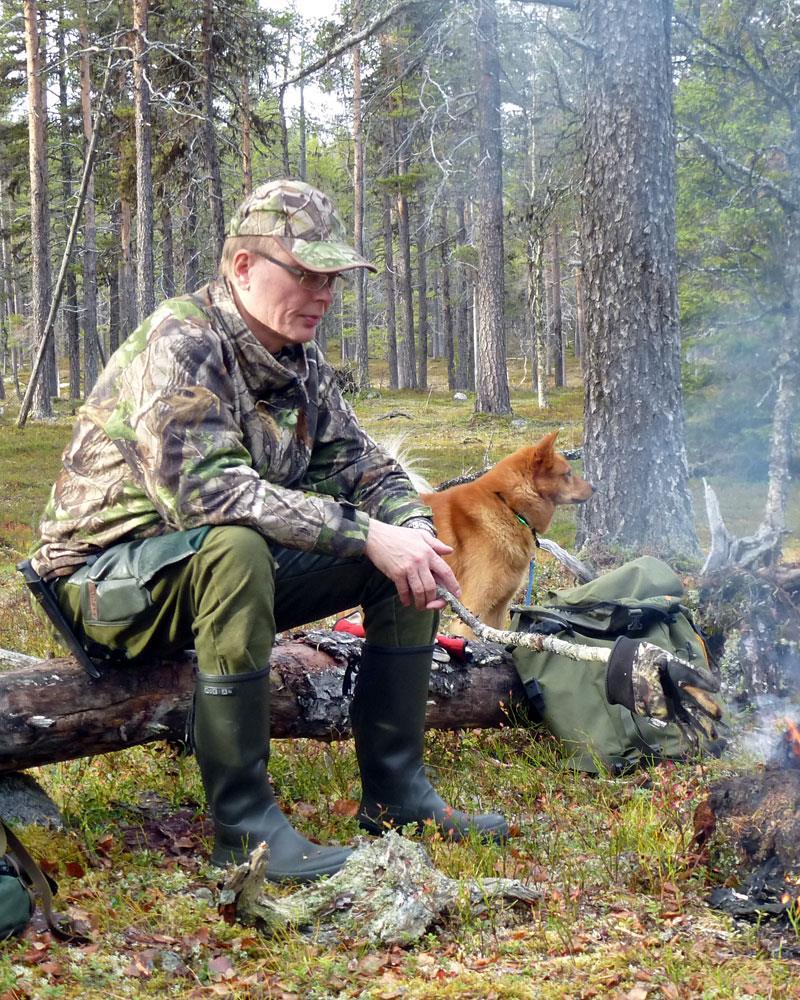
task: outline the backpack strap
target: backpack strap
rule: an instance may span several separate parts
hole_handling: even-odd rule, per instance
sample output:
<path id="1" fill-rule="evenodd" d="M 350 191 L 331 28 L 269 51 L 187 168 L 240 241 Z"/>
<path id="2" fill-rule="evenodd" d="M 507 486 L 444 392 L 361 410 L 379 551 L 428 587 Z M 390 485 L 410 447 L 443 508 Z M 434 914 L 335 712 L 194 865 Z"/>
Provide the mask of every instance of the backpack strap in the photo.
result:
<path id="1" fill-rule="evenodd" d="M 49 881 L 28 851 L 10 828 L 0 818 L 0 854 L 10 854 L 27 880 L 31 889 L 36 896 L 48 926 L 52 933 L 60 939 L 80 943 L 89 943 L 91 939 L 77 932 L 68 918 L 55 914 L 53 907 L 53 892 Z"/>

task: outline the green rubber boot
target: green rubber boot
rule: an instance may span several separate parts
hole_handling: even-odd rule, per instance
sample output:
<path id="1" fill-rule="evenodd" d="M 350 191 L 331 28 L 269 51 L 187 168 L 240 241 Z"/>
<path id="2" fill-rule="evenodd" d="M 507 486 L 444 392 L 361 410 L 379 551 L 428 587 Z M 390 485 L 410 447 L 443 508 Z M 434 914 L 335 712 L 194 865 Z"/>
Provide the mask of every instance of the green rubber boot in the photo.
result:
<path id="1" fill-rule="evenodd" d="M 306 883 L 339 870 L 351 852 L 348 848 L 320 846 L 305 839 L 289 823 L 275 799 L 267 777 L 269 737 L 269 670 L 265 669 L 256 672 L 215 676 L 200 673 L 197 679 L 194 712 L 194 736 L 195 752 L 215 830 L 215 844 L 211 857 L 212 864 L 243 863 L 259 843 L 265 840 L 270 849 L 266 876 L 270 881 Z"/>
<path id="2" fill-rule="evenodd" d="M 424 822 L 432 820 L 444 835 L 457 841 L 473 833 L 484 839 L 502 842 L 508 837 L 508 825 L 500 814 L 470 815 L 448 806 L 435 791 L 426 774 L 423 762 L 423 737 L 433 647 L 388 648 L 365 644 L 357 677 L 350 713 L 362 783 L 362 799 L 358 817 L 359 825 L 370 833 L 381 834 L 389 828 L 414 823 L 421 827 Z"/>

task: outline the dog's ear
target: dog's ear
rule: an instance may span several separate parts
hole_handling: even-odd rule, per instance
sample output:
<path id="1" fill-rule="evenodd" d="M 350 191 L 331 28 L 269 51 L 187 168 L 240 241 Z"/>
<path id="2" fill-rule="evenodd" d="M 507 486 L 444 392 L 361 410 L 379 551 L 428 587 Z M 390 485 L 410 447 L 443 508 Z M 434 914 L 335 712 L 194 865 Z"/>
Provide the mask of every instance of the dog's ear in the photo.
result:
<path id="1" fill-rule="evenodd" d="M 559 431 L 554 431 L 543 436 L 534 446 L 537 456 L 542 458 L 546 457 L 554 452 L 554 448 L 555 442 L 558 436 Z"/>

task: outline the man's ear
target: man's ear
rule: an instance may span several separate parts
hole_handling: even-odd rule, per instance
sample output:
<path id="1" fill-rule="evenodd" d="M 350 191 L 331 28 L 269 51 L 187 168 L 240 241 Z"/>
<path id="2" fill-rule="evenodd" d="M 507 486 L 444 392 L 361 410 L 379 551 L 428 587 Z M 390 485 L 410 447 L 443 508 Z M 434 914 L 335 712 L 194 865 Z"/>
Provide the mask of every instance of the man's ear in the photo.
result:
<path id="1" fill-rule="evenodd" d="M 232 261 L 231 272 L 236 283 L 239 287 L 246 288 L 249 286 L 250 277 L 251 257 L 250 253 L 246 250 L 242 248 L 237 250 L 234 255 Z"/>

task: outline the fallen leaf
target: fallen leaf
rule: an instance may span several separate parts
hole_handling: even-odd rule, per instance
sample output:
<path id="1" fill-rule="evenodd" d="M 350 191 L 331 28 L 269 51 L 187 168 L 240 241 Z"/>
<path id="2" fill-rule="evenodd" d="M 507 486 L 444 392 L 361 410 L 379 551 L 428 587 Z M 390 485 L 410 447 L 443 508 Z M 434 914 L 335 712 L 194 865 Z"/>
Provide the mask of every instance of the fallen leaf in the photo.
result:
<path id="1" fill-rule="evenodd" d="M 310 803 L 302 801 L 293 804 L 292 812 L 297 815 L 307 819 L 312 819 L 318 817 L 318 811 L 317 807 Z"/>
<path id="2" fill-rule="evenodd" d="M 359 802 L 354 799 L 337 799 L 332 805 L 330 810 L 332 815 L 345 818 L 352 818 L 357 815 L 359 808 Z"/>
<path id="3" fill-rule="evenodd" d="M 219 955 L 210 959 L 208 963 L 208 970 L 215 978 L 230 979 L 235 975 L 234 965 L 228 957 L 224 955 Z"/>
<path id="4" fill-rule="evenodd" d="M 115 838 L 113 835 L 109 835 L 104 838 L 96 842 L 95 847 L 96 852 L 107 857 L 113 848 L 115 842 Z"/>
<path id="5" fill-rule="evenodd" d="M 356 971 L 360 974 L 372 977 L 385 968 L 387 964 L 387 960 L 386 956 L 377 954 L 365 955 L 356 965 Z"/>

